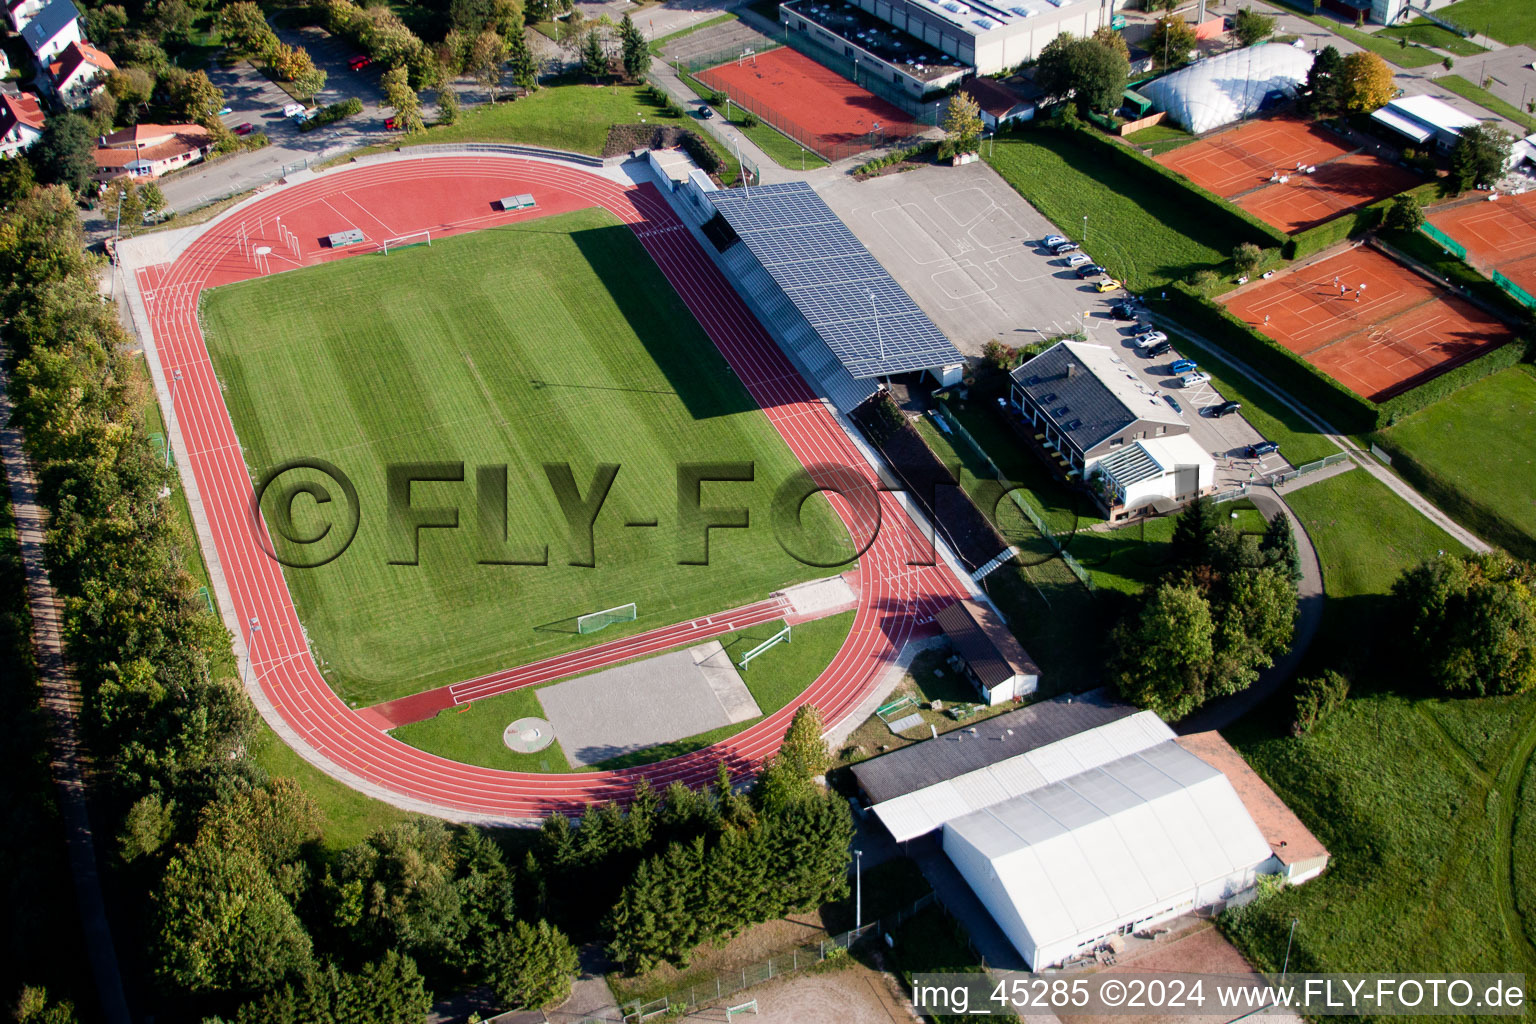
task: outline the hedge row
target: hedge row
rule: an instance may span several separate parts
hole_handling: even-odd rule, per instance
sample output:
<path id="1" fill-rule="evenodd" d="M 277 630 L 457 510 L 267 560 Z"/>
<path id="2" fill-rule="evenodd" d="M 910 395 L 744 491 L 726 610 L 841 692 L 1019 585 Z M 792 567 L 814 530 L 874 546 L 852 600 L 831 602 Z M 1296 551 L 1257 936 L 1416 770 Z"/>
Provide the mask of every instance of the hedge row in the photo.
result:
<path id="1" fill-rule="evenodd" d="M 1328 248 L 1347 239 L 1360 236 L 1379 227 L 1385 215 L 1387 201 L 1359 208 L 1292 236 L 1283 249 L 1283 256 L 1289 260 L 1303 259 Z"/>
<path id="2" fill-rule="evenodd" d="M 1470 498 L 1452 482 L 1447 481 L 1392 443 L 1390 436 L 1375 434 L 1371 439 L 1391 456 L 1393 468 L 1411 485 L 1450 517 L 1487 542 L 1502 547 L 1519 558 L 1536 560 L 1536 541 L 1527 532 L 1495 510 Z"/>
<path id="3" fill-rule="evenodd" d="M 1289 236 L 1221 197 L 1162 165 L 1134 148 L 1083 125 L 1067 126 L 1053 119 L 1045 122 L 1043 126 L 1074 132 L 1089 147 L 1096 148 L 1107 161 L 1133 165 L 1137 169 L 1160 177 L 1173 187 L 1190 196 L 1190 207 L 1208 207 L 1207 216 L 1233 222 L 1232 233 L 1237 240 L 1251 239 L 1264 247 L 1285 245 L 1289 240 Z"/>
<path id="4" fill-rule="evenodd" d="M 1517 339 L 1379 404 L 1378 426 L 1388 426 L 1398 418 L 1421 410 L 1447 397 L 1466 386 L 1518 363 L 1527 355 L 1526 342 L 1522 339 Z"/>
<path id="5" fill-rule="evenodd" d="M 1349 238 L 1355 238 L 1377 229 L 1383 223 L 1386 212 L 1397 196 L 1391 196 L 1342 215 L 1307 230 L 1296 233 L 1285 246 L 1283 254 L 1287 260 L 1303 259 Z M 1415 195 L 1424 203 L 1437 194 L 1438 186 L 1434 183 L 1427 183 L 1405 191 L 1402 195 Z"/>
<path id="6" fill-rule="evenodd" d="M 1248 364 L 1275 384 L 1326 418 L 1335 429 L 1349 434 L 1368 431 L 1378 426 L 1378 411 L 1374 403 L 1356 394 L 1231 313 L 1218 303 L 1198 294 L 1184 283 L 1176 283 L 1168 290 L 1175 318 L 1204 336 L 1214 345 Z"/>
<path id="7" fill-rule="evenodd" d="M 359 98 L 353 97 L 344 101 L 327 106 L 318 111 L 315 116 L 303 122 L 299 126 L 300 132 L 308 132 L 322 126 L 332 124 L 345 118 L 362 112 L 363 105 Z"/>

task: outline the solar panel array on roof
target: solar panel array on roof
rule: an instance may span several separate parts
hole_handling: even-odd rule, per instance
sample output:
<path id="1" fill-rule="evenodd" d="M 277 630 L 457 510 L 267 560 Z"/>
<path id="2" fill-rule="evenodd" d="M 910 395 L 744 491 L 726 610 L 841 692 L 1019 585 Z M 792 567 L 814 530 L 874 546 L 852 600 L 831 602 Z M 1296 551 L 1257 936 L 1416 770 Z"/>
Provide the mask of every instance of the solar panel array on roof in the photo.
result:
<path id="1" fill-rule="evenodd" d="M 961 363 L 958 351 L 806 182 L 792 182 L 709 193 L 709 200 L 855 379 L 864 379 Z"/>

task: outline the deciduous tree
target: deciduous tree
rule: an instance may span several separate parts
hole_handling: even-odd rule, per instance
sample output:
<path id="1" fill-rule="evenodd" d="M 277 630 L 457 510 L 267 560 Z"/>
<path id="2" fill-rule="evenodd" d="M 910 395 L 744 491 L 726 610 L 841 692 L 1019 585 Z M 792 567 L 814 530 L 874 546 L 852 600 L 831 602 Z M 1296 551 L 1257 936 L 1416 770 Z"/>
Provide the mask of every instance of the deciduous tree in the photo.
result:
<path id="1" fill-rule="evenodd" d="M 1252 46 L 1272 34 L 1275 26 L 1275 18 L 1248 7 L 1242 7 L 1234 18 L 1233 32 L 1243 46 Z"/>
<path id="2" fill-rule="evenodd" d="M 1074 38 L 1068 33 L 1061 34 L 1043 49 L 1037 62 L 1036 84 L 1050 96 L 1072 97 L 1080 113 L 1110 110 L 1118 105 L 1129 73 L 1128 52 L 1118 34 L 1111 30 L 1105 38 Z"/>
<path id="3" fill-rule="evenodd" d="M 87 195 L 96 167 L 94 153 L 95 140 L 89 121 L 78 115 L 70 113 L 49 118 L 39 140 L 27 151 L 40 177 L 46 183 L 66 185 L 78 195 Z"/>
<path id="4" fill-rule="evenodd" d="M 1205 596 L 1194 585 L 1165 582 L 1155 588 L 1139 610 L 1111 630 L 1108 675 L 1124 698 L 1169 720 L 1180 719 L 1204 702 L 1207 696 L 1205 685 L 1214 653 L 1215 626 Z"/>
<path id="5" fill-rule="evenodd" d="M 1383 58 L 1372 52 L 1362 50 L 1346 55 L 1342 60 L 1340 75 L 1341 98 L 1344 109 L 1353 112 L 1368 112 L 1376 110 L 1391 100 L 1396 88 L 1392 72 Z"/>
<path id="6" fill-rule="evenodd" d="M 1402 573 L 1392 590 L 1405 631 L 1411 667 L 1434 689 L 1459 694 L 1485 695 L 1524 692 L 1536 684 L 1536 598 L 1532 598 L 1536 577 L 1531 565 L 1498 551 L 1463 557 L 1444 555 Z"/>
<path id="7" fill-rule="evenodd" d="M 1247 275 L 1256 270 L 1262 260 L 1263 254 L 1259 246 L 1251 242 L 1243 242 L 1235 247 L 1231 257 L 1234 268 L 1240 274 Z"/>
<path id="8" fill-rule="evenodd" d="M 498 33 L 486 29 L 478 35 L 472 45 L 466 69 L 488 90 L 491 102 L 495 102 L 500 83 L 507 54 L 507 45 Z"/>
<path id="9" fill-rule="evenodd" d="M 967 94 L 960 92 L 951 97 L 946 108 L 943 127 L 958 152 L 962 153 L 975 151 L 983 126 L 978 103 Z"/>
<path id="10" fill-rule="evenodd" d="M 1187 62 L 1190 53 L 1196 49 L 1199 41 L 1195 31 L 1181 15 L 1166 15 L 1156 23 L 1151 39 L 1151 50 L 1160 67 L 1173 67 Z"/>

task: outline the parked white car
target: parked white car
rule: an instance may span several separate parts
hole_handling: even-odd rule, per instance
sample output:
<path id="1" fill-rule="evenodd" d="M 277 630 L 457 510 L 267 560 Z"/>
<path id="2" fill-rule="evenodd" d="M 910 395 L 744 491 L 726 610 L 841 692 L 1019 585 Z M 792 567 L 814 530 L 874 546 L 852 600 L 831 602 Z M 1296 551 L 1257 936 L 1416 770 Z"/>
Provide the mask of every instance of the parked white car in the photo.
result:
<path id="1" fill-rule="evenodd" d="M 1209 382 L 1210 378 L 1209 375 L 1201 371 L 1197 371 L 1182 375 L 1179 379 L 1180 386 L 1184 388 L 1191 388 Z"/>
<path id="2" fill-rule="evenodd" d="M 1071 268 L 1074 268 L 1086 265 L 1092 262 L 1091 257 L 1084 253 L 1079 252 L 1071 255 L 1066 261 L 1066 265 Z"/>
<path id="3" fill-rule="evenodd" d="M 1163 331 L 1152 330 L 1141 333 L 1135 336 L 1134 343 L 1137 348 L 1143 350 L 1151 348 L 1162 342 L 1168 341 L 1168 337 Z"/>

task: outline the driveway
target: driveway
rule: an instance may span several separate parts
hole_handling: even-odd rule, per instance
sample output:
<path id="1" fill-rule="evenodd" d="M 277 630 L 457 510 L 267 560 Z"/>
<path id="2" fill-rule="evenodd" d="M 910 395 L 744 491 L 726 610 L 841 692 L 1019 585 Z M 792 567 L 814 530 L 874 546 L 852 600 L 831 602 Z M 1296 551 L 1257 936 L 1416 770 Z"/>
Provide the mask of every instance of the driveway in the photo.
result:
<path id="1" fill-rule="evenodd" d="M 1264 438 L 1240 413 L 1217 418 L 1211 413 L 1226 400 L 1209 382 L 1185 389 L 1170 368 L 1171 364 L 1182 357 L 1176 348 L 1160 356 L 1149 357 L 1136 347 L 1133 339 L 1137 332 L 1148 328 L 1149 324 L 1108 321 L 1108 326 L 1091 331 L 1090 340 L 1113 349 L 1146 391 L 1177 403 L 1179 414 L 1190 427 L 1190 435 L 1216 462 L 1215 485 L 1219 491 L 1228 490 L 1269 474 L 1291 468 L 1279 453 L 1256 459 L 1247 458 L 1246 448 Z M 1107 314 L 1097 314 L 1094 320 L 1107 319 Z"/>

